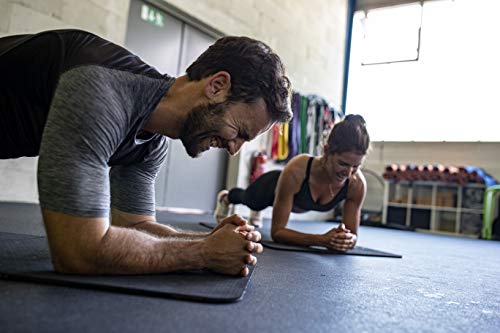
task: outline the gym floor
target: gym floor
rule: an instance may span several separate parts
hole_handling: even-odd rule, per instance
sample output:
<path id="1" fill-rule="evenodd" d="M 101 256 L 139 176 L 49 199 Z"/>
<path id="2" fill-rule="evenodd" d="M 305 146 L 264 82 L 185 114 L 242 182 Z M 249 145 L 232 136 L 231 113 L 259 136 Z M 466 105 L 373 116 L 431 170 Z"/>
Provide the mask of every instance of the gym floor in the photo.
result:
<path id="1" fill-rule="evenodd" d="M 497 332 L 500 324 L 500 242 L 434 235 L 361 226 L 359 245 L 403 255 L 402 259 L 287 252 L 267 249 L 258 257 L 259 261 L 243 299 L 232 304 L 209 304 L 158 298 L 0 280 L 0 327 L 10 332 L 42 331 L 59 332 L 99 331 L 118 332 L 147 331 L 181 331 L 296 332 L 345 332 Z M 0 231 L 43 235 L 39 213 L 36 207 L 22 204 L 1 204 L 0 209 Z M 213 221 L 210 215 L 182 215 L 160 212 L 157 217 L 162 223 L 185 222 L 200 231 L 199 221 Z M 323 232 L 337 224 L 327 222 L 298 221 L 290 223 L 295 228 L 311 232 Z M 266 220 L 262 233 L 269 232 L 270 221 Z"/>

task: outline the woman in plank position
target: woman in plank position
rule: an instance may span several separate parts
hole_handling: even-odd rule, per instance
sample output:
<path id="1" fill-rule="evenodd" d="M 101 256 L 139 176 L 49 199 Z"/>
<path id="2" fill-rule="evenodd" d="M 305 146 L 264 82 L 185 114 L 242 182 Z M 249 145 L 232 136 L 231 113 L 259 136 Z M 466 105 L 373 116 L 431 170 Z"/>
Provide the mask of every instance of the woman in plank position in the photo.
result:
<path id="1" fill-rule="evenodd" d="M 282 171 L 276 170 L 265 173 L 249 185 L 247 189 L 235 188 L 218 193 L 215 219 L 219 222 L 228 215 L 230 204 L 244 204 L 253 211 L 250 218 L 250 223 L 261 227 L 261 220 L 257 213 L 269 206 L 273 206 L 271 235 L 274 241 L 296 245 L 313 246 L 323 246 L 334 250 L 345 251 L 355 246 L 361 213 L 361 208 L 366 192 L 366 184 L 363 174 L 359 169 L 370 147 L 370 140 L 363 117 L 359 115 L 348 115 L 345 119 L 334 126 L 330 133 L 322 155 L 317 157 L 306 154 L 300 154 L 291 159 Z M 342 223 L 324 234 L 312 234 L 300 232 L 286 227 L 291 212 L 299 213 L 309 211 L 329 211 L 344 200 Z"/>

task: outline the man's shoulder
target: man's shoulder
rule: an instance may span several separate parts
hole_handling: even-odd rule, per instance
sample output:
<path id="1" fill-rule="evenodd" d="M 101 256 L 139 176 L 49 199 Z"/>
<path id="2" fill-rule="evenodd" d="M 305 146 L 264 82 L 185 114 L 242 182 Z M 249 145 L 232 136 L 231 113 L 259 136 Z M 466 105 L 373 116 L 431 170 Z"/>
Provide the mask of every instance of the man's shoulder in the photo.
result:
<path id="1" fill-rule="evenodd" d="M 146 102 L 151 99 L 155 99 L 156 94 L 164 95 L 174 80 L 175 79 L 167 76 L 152 76 L 139 74 L 118 68 L 111 68 L 103 65 L 87 64 L 83 64 L 67 71 L 62 74 L 59 82 L 59 86 L 65 86 L 69 85 L 78 87 L 78 95 L 83 96 L 87 95 L 87 99 L 96 96 L 108 96 L 113 95 L 120 96 L 120 100 L 126 100 L 134 104 L 139 101 L 143 100 Z"/>
<path id="2" fill-rule="evenodd" d="M 130 141 L 129 148 L 134 144 L 134 137 L 141 127 L 146 119 L 169 88 L 168 81 L 148 78 L 141 80 L 135 79 L 134 74 L 123 72 L 94 65 L 85 65 L 73 69 L 63 74 L 59 80 L 52 102 L 50 115 L 66 122 L 70 119 L 78 124 L 78 130 L 94 132 L 105 131 L 113 138 L 113 146 L 117 148 L 121 141 L 123 146 L 125 142 Z M 162 142 L 161 137 L 154 141 Z"/>

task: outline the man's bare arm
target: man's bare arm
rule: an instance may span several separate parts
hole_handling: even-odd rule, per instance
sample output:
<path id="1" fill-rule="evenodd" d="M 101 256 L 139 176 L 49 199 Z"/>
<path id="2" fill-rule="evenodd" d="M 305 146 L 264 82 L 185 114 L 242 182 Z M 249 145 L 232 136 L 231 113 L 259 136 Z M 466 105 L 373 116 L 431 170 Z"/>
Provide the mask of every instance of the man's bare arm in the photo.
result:
<path id="1" fill-rule="evenodd" d="M 161 237 L 169 237 L 190 238 L 192 239 L 205 237 L 210 233 L 206 232 L 197 232 L 177 229 L 170 226 L 161 224 L 157 222 L 154 216 L 142 215 L 133 214 L 121 211 L 115 208 L 112 208 L 112 225 L 127 228 L 131 228 L 146 232 L 153 235 Z"/>
<path id="2" fill-rule="evenodd" d="M 112 225 L 127 228 L 133 228 L 160 237 L 192 239 L 201 239 L 213 233 L 224 226 L 226 224 L 233 224 L 240 227 L 239 231 L 246 236 L 247 239 L 253 241 L 260 241 L 261 237 L 259 232 L 255 231 L 253 226 L 248 225 L 246 221 L 238 215 L 231 216 L 225 219 L 210 232 L 201 232 L 178 229 L 171 226 L 161 224 L 156 221 L 154 216 L 140 215 L 128 213 L 112 208 Z"/>
<path id="3" fill-rule="evenodd" d="M 229 225 L 210 236 L 199 240 L 176 238 L 160 238 L 134 229 L 110 226 L 106 218 L 89 218 L 75 217 L 44 209 L 43 214 L 49 241 L 53 263 L 56 270 L 65 273 L 94 274 L 132 274 L 166 272 L 189 269 L 208 268 L 225 274 L 248 274 L 247 264 L 256 264 L 256 258 L 251 254 L 262 252 L 262 245 L 247 240 L 236 230 L 237 226 Z"/>

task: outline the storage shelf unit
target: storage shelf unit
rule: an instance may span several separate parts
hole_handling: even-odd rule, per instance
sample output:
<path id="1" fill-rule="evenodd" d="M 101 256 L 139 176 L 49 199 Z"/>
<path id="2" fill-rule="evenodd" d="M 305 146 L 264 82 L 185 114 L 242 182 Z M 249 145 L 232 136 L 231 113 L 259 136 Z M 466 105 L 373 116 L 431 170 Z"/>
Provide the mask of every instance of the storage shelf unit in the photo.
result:
<path id="1" fill-rule="evenodd" d="M 422 231 L 478 238 L 481 234 L 483 207 L 483 199 L 485 186 L 481 184 L 467 184 L 463 186 L 447 183 L 423 181 L 405 181 L 399 182 L 385 181 L 384 191 L 383 224 L 396 224 Z"/>

